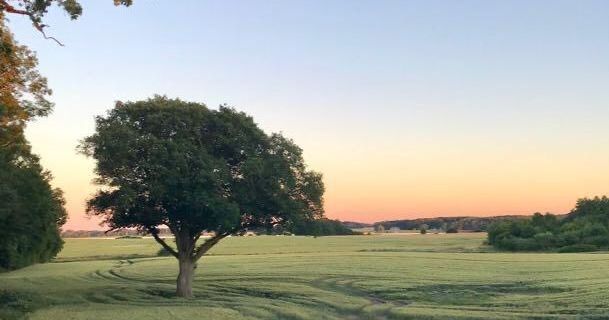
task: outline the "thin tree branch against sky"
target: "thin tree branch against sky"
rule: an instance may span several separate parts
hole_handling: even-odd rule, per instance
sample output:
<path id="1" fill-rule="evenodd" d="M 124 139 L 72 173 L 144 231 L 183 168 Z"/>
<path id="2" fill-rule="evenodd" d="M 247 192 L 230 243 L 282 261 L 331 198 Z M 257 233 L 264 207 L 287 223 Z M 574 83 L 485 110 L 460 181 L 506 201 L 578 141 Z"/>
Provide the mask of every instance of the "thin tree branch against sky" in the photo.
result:
<path id="1" fill-rule="evenodd" d="M 40 36 L 27 18 L 11 17 L 10 25 L 18 40 L 38 52 L 41 74 L 45 75 L 54 91 L 55 113 L 28 126 L 28 137 L 44 166 L 55 175 L 54 184 L 64 190 L 71 219 L 65 228 L 96 228 L 96 222 L 84 219 L 84 202 L 96 189 L 91 184 L 93 162 L 74 152 L 79 139 L 93 133 L 93 115 L 102 114 L 116 100 L 138 100 L 157 92 L 214 106 L 226 102 L 252 115 L 266 132 L 281 130 L 303 148 L 310 168 L 324 173 L 326 188 L 326 213 L 331 218 L 373 221 L 382 219 L 450 215 L 530 214 L 535 211 L 567 212 L 577 198 L 606 194 L 609 177 L 609 107 L 609 1 L 596 1 L 242 1 L 220 2 L 191 0 L 182 2 L 177 9 L 173 1 L 139 1 L 129 8 L 115 8 L 111 1 L 83 1 L 84 13 L 78 21 L 71 21 L 56 9 L 45 20 L 51 27 L 45 30 L 66 45 L 62 48 Z"/>

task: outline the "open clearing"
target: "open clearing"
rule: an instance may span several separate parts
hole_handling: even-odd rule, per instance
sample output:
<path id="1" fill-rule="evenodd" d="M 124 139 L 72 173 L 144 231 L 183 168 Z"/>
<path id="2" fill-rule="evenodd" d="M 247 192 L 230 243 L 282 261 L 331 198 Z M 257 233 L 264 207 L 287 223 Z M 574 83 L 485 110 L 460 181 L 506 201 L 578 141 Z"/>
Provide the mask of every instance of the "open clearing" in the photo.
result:
<path id="1" fill-rule="evenodd" d="M 30 311 L 30 319 L 345 319 L 609 319 L 609 255 L 605 253 L 573 254 L 497 253 L 482 245 L 486 234 L 429 234 L 414 236 L 352 236 L 315 238 L 282 236 L 236 237 L 225 239 L 199 262 L 194 288 L 195 300 L 184 300 L 173 298 L 178 264 L 173 257 L 155 257 L 158 247 L 153 239 L 67 239 L 65 247 L 56 262 L 37 265 L 0 275 L 0 291 L 19 297 L 0 306 L 6 310 L 12 308 L 18 311 L 4 313 L 5 318 L 19 316 L 19 308 Z"/>

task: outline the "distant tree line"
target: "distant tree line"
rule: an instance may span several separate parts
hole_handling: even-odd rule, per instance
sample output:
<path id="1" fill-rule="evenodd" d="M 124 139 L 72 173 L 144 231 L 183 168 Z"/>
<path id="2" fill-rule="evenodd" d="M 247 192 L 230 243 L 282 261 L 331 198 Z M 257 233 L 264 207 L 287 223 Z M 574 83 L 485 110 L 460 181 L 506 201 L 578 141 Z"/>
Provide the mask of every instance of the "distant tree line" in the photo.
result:
<path id="1" fill-rule="evenodd" d="M 323 218 L 321 219 L 302 221 L 294 225 L 293 230 L 294 234 L 299 235 L 325 236 L 336 235 L 358 235 L 362 233 L 354 231 L 353 230 L 343 225 L 342 221 Z"/>
<path id="2" fill-rule="evenodd" d="M 474 232 L 482 232 L 487 231 L 489 226 L 493 223 L 499 221 L 525 219 L 528 217 L 522 216 L 507 215 L 505 216 L 481 217 L 470 217 L 466 216 L 456 217 L 444 217 L 428 218 L 410 219 L 387 221 L 378 222 L 373 224 L 374 227 L 381 225 L 388 230 L 394 227 L 404 230 L 419 230 L 424 226 L 426 226 L 428 230 L 444 230 L 450 233 L 453 233 L 458 230 Z"/>
<path id="3" fill-rule="evenodd" d="M 369 223 L 365 223 L 350 221 L 341 221 L 342 225 L 348 228 L 353 229 L 365 228 L 369 227 L 373 227 L 373 224 Z"/>
<path id="4" fill-rule="evenodd" d="M 509 220 L 493 223 L 488 230 L 488 243 L 499 249 L 513 251 L 539 251 L 543 250 L 565 252 L 595 251 L 601 249 L 607 249 L 609 245 L 609 198 L 603 196 L 590 199 L 585 198 L 578 201 L 574 209 L 567 216 L 557 216 L 549 213 L 545 214 L 536 213 L 532 217 L 525 219 Z"/>

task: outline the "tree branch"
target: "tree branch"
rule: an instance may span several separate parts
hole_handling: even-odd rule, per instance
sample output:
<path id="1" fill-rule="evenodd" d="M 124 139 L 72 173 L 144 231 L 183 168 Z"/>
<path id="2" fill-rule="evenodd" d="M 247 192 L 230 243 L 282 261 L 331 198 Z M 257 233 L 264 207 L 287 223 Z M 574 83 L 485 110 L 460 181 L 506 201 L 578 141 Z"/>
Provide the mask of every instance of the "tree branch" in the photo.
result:
<path id="1" fill-rule="evenodd" d="M 112 228 L 103 232 L 105 233 L 103 234 L 107 234 L 115 230 L 121 229 L 119 228 Z"/>
<path id="2" fill-rule="evenodd" d="M 161 238 L 160 238 L 158 234 L 158 230 L 153 228 L 149 228 L 148 230 L 149 232 L 158 243 L 166 250 L 176 258 L 178 258 L 179 257 L 178 253 Z"/>
<path id="3" fill-rule="evenodd" d="M 232 233 L 230 232 L 223 232 L 225 233 L 220 233 L 205 241 L 205 242 L 198 246 L 194 253 L 193 259 L 195 262 L 197 261 L 208 251 L 222 239 L 226 237 Z"/>
<path id="4" fill-rule="evenodd" d="M 18 9 L 9 4 L 4 0 L 0 0 L 0 4 L 4 9 L 6 12 L 18 14 L 30 16 L 31 19 L 32 15 L 32 14 L 25 10 Z"/>
<path id="5" fill-rule="evenodd" d="M 196 262 L 208 251 L 221 240 L 226 237 L 232 234 L 240 233 L 245 232 L 248 228 L 253 226 L 250 224 L 242 222 L 240 225 L 228 231 L 222 232 L 224 233 L 219 233 L 207 240 L 196 248 L 194 252 L 193 259 Z M 201 235 L 199 234 L 197 238 Z"/>
<path id="6" fill-rule="evenodd" d="M 35 29 L 39 31 L 43 36 L 46 40 L 52 40 L 61 46 L 65 45 L 55 38 L 51 36 L 47 36 L 44 29 L 47 25 L 41 24 L 38 17 L 36 17 L 33 13 L 26 10 L 18 9 L 11 5 L 5 0 L 0 0 L 0 9 L 2 9 L 9 13 L 24 15 L 29 17 Z"/>
<path id="7" fill-rule="evenodd" d="M 55 38 L 51 36 L 47 36 L 44 30 L 43 29 L 44 25 L 38 26 L 35 24 L 34 23 L 35 28 L 37 28 L 46 40 L 52 40 L 58 44 L 60 46 L 64 46 L 64 44 Z"/>

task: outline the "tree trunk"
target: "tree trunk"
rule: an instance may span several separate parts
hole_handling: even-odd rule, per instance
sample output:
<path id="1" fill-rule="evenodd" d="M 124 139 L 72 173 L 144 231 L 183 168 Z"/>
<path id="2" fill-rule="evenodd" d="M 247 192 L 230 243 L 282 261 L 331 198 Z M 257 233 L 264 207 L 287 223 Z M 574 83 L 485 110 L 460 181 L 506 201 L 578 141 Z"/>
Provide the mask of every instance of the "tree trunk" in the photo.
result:
<path id="1" fill-rule="evenodd" d="M 176 293 L 178 297 L 189 298 L 193 298 L 192 290 L 192 286 L 194 277 L 195 263 L 190 257 L 179 258 L 179 274 L 177 280 L 177 288 Z"/>

